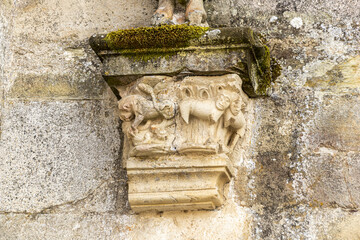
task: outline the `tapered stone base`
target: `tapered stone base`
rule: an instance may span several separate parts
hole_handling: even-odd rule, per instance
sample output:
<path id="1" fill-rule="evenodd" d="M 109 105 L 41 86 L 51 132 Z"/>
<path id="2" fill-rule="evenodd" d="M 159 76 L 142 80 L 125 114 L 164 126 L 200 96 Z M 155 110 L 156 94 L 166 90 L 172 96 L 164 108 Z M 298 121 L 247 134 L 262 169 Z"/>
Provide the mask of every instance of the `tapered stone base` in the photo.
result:
<path id="1" fill-rule="evenodd" d="M 180 156 L 176 156 L 162 157 L 155 162 L 154 159 L 150 159 L 130 158 L 127 164 L 127 168 L 129 181 L 129 199 L 130 205 L 133 211 L 138 212 L 153 210 L 160 211 L 215 209 L 217 207 L 222 205 L 225 199 L 224 192 L 224 185 L 229 182 L 232 176 L 232 171 L 226 155 L 222 155 Z"/>

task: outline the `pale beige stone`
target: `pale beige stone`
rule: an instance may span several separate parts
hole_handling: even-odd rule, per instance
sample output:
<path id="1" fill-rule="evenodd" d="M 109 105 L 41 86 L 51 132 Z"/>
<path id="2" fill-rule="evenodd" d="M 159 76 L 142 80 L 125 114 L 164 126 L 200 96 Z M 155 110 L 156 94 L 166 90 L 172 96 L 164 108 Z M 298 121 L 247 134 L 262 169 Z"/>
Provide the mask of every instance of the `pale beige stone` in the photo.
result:
<path id="1" fill-rule="evenodd" d="M 124 154 L 129 181 L 129 201 L 132 208 L 135 212 L 154 210 L 162 211 L 175 210 L 213 209 L 222 205 L 225 199 L 224 192 L 224 185 L 229 182 L 233 175 L 229 157 L 225 154 L 230 154 L 236 143 L 245 134 L 245 118 L 243 113 L 248 99 L 241 89 L 242 82 L 239 76 L 234 74 L 219 76 L 200 76 L 186 77 L 181 81 L 176 81 L 177 77 L 153 76 L 140 78 L 137 82 L 127 87 L 118 88 L 123 98 L 119 101 L 120 118 L 123 122 L 123 130 L 126 136 Z"/>
<path id="2" fill-rule="evenodd" d="M 162 157 L 154 159 L 146 159 L 132 158 L 128 160 L 127 169 L 129 181 L 129 201 L 132 208 L 135 212 L 150 210 L 156 210 L 160 211 L 171 210 L 185 210 L 208 209 L 213 209 L 222 205 L 225 199 L 224 192 L 224 185 L 229 182 L 233 174 L 227 157 L 223 155 L 202 155 L 193 155 L 179 156 L 175 155 Z"/>

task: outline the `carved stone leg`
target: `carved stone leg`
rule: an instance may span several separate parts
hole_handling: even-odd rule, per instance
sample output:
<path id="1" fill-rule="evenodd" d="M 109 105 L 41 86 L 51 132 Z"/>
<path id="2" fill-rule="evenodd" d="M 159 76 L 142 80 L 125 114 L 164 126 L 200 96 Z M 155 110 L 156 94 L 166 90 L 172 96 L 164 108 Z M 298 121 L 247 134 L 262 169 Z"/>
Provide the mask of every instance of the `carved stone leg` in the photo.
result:
<path id="1" fill-rule="evenodd" d="M 152 18 L 152 24 L 155 26 L 167 24 L 173 24 L 172 20 L 175 4 L 175 0 L 159 0 L 158 8 L 154 14 Z"/>
<path id="2" fill-rule="evenodd" d="M 189 21 L 190 25 L 193 25 L 207 27 L 208 25 L 208 23 L 206 21 L 207 16 L 204 8 L 203 1 L 204 0 L 189 0 L 187 5 L 186 7 L 186 11 L 185 16 L 187 21 Z"/>

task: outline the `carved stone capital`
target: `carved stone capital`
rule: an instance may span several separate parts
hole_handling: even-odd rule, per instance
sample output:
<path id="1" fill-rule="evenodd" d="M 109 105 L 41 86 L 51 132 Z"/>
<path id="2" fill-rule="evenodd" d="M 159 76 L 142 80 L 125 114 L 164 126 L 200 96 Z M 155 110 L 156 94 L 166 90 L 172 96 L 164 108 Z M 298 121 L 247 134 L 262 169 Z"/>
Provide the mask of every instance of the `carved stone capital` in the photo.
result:
<path id="1" fill-rule="evenodd" d="M 245 129 L 245 121 L 244 112 L 248 99 L 241 89 L 242 82 L 239 76 L 234 73 L 220 76 L 196 76 L 186 77 L 179 81 L 177 77 L 159 76 L 150 76 L 142 77 L 132 84 L 118 89 L 122 97 L 119 103 L 120 118 L 123 122 L 123 129 L 125 136 L 124 156 L 127 160 L 126 166 L 129 179 L 129 199 L 131 207 L 135 211 L 156 210 L 160 211 L 173 210 L 212 209 L 222 204 L 225 198 L 224 193 L 224 185 L 230 181 L 232 174 L 230 162 L 226 154 L 230 153 L 239 139 L 243 136 Z"/>

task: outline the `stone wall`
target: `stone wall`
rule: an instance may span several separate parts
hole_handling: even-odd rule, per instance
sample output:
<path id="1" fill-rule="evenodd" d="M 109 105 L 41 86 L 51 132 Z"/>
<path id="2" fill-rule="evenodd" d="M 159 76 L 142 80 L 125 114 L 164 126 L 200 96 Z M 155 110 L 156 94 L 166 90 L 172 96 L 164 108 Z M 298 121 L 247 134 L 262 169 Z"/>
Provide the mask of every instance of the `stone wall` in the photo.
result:
<path id="1" fill-rule="evenodd" d="M 94 1 L 78 0 L 0 0 L 0 138 L 0 239 L 314 239 L 360 239 L 360 120 L 360 0 L 343 1 L 337 0 L 322 1 L 306 0 L 205 1 L 210 26 L 250 26 L 267 37 L 272 56 L 276 57 L 283 68 L 281 76 L 272 85 L 267 98 L 251 99 L 252 110 L 247 113 L 248 128 L 245 136 L 235 149 L 233 156 L 236 176 L 227 189 L 228 198 L 224 206 L 214 211 L 171 212 L 134 214 L 127 203 L 126 175 L 121 162 L 121 132 L 115 97 L 101 77 L 101 63 L 88 44 L 89 37 L 95 33 L 105 33 L 121 28 L 148 26 L 156 5 L 154 0 L 141 1 L 109 0 Z"/>

